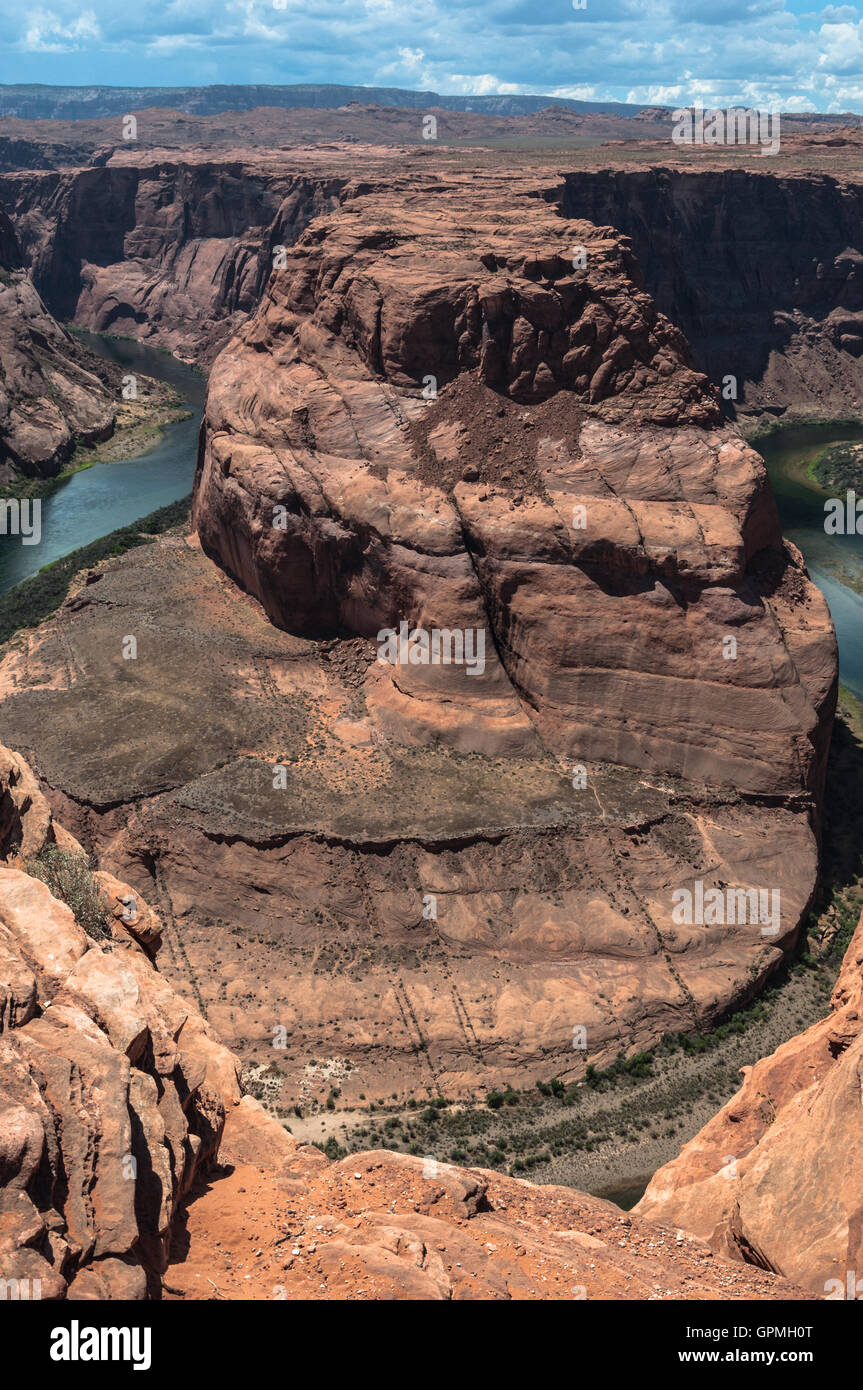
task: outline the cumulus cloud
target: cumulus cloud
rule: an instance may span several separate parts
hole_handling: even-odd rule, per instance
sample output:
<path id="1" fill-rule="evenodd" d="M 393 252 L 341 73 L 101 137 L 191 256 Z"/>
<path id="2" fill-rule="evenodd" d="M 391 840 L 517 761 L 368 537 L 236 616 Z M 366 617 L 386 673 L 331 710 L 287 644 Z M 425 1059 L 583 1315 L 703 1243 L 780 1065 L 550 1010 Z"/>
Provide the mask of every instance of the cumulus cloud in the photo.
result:
<path id="1" fill-rule="evenodd" d="M 23 30 L 21 46 L 25 51 L 34 53 L 47 52 L 72 52 L 100 42 L 102 37 L 100 26 L 93 10 L 88 10 L 67 19 L 53 11 L 39 9 L 22 20 Z"/>
<path id="2" fill-rule="evenodd" d="M 678 105 L 698 100 L 714 105 L 779 103 L 787 109 L 838 110 L 860 108 L 863 85 L 863 5 L 834 4 L 804 11 L 804 0 L 589 0 L 578 10 L 571 0 L 365 0 L 149 0 L 135 6 L 117 6 L 116 0 L 91 0 L 83 12 L 76 0 L 50 0 L 50 6 L 32 11 L 5 6 L 0 14 L 0 81 L 44 81 L 83 84 L 185 85 L 206 80 L 233 83 L 331 82 L 414 87 L 449 93 L 539 93 L 583 99 Z"/>

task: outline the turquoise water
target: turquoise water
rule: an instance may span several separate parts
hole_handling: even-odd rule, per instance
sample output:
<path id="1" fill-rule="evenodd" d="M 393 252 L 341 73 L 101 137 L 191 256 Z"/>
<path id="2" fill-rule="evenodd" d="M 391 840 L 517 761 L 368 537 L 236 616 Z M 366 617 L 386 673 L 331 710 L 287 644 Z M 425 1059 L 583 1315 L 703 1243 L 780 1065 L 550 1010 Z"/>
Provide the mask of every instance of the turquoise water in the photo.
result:
<path id="1" fill-rule="evenodd" d="M 0 592 L 5 591 L 61 556 L 190 493 L 194 477 L 198 434 L 207 381 L 202 375 L 164 352 L 135 342 L 83 334 L 79 336 L 93 352 L 134 372 L 164 380 L 183 392 L 193 416 L 165 427 L 164 436 L 158 447 L 138 457 L 109 464 L 96 464 L 70 477 L 41 499 L 41 542 L 36 545 L 24 545 L 19 536 L 0 536 Z"/>
<path id="2" fill-rule="evenodd" d="M 840 680 L 857 697 L 863 699 L 863 535 L 828 535 L 824 529 L 824 502 L 829 494 L 806 479 L 806 466 L 830 444 L 863 440 L 863 427 L 834 425 L 789 427 L 756 445 L 766 462 L 784 534 L 800 548 L 812 578 L 827 599 L 836 629 L 839 650 Z M 844 490 L 836 494 L 844 497 Z"/>

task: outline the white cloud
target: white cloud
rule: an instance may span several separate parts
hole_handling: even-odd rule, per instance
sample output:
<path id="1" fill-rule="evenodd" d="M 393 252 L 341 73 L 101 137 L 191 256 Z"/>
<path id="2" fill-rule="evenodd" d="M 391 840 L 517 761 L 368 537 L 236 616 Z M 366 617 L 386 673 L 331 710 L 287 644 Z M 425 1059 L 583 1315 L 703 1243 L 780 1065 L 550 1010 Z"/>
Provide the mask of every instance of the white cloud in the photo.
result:
<path id="1" fill-rule="evenodd" d="M 204 69 L 220 82 L 321 82 L 414 87 L 453 93 L 517 93 L 678 106 L 699 99 L 714 105 L 781 103 L 787 110 L 863 108 L 863 4 L 831 4 L 801 15 L 787 7 L 797 0 L 713 0 L 708 9 L 701 0 L 589 0 L 587 10 L 575 12 L 566 0 L 386 0 L 144 0 L 132 9 L 113 0 L 64 0 L 47 0 L 32 13 L 5 5 L 0 13 L 0 47 L 7 57 L 5 80 L 160 85 L 180 85 L 202 80 Z"/>
<path id="2" fill-rule="evenodd" d="M 69 23 L 65 23 L 55 12 L 40 9 L 27 18 L 27 25 L 22 41 L 22 48 L 32 52 L 67 52 L 75 50 L 88 42 L 98 42 L 101 38 L 101 30 L 95 14 L 92 10 L 84 11 Z"/>
<path id="3" fill-rule="evenodd" d="M 820 52 L 818 58 L 819 66 L 831 72 L 860 72 L 863 58 L 863 42 L 861 42 L 861 25 L 844 22 L 824 24 L 819 31 L 819 40 Z"/>
<path id="4" fill-rule="evenodd" d="M 450 94 L 497 95 L 515 94 L 523 90 L 519 85 L 501 82 L 499 78 L 490 74 L 461 74 L 451 73 L 442 77 L 442 92 Z"/>

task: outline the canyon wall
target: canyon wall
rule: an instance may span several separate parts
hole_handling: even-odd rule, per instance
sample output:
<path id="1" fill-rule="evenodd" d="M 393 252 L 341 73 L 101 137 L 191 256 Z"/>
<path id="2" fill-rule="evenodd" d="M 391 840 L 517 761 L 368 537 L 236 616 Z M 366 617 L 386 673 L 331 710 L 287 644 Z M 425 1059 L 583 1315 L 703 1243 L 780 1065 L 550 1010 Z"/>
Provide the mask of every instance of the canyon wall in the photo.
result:
<path id="1" fill-rule="evenodd" d="M 190 359 L 208 363 L 257 304 L 271 270 L 273 245 L 291 246 L 310 219 L 331 208 L 357 187 L 348 148 L 321 154 L 316 165 L 297 150 L 287 157 L 273 154 L 280 138 L 297 143 L 278 123 L 292 113 L 252 113 L 237 124 L 199 131 L 176 112 L 142 113 L 142 143 L 122 144 L 114 125 L 70 144 L 41 135 L 0 140 L 0 196 L 13 216 L 37 290 L 54 316 L 87 328 L 150 338 Z M 612 226 L 630 237 L 648 289 L 662 312 L 685 332 L 699 365 L 717 386 L 729 375 L 737 379 L 737 399 L 724 402 L 730 414 L 856 415 L 863 368 L 863 247 L 860 240 L 861 186 L 852 176 L 803 170 L 762 173 L 751 168 L 686 167 L 598 167 L 593 153 L 583 167 L 533 189 L 569 217 Z M 497 171 L 477 170 L 477 186 L 497 178 Z M 358 151 L 374 184 L 381 173 Z M 381 139 L 406 138 L 405 132 L 382 133 Z"/>
<path id="2" fill-rule="evenodd" d="M 112 431 L 116 412 L 116 399 L 98 374 L 96 363 L 53 319 L 23 268 L 22 252 L 9 217 L 0 206 L 0 424 L 0 486 L 21 477 L 48 477 L 58 473 L 77 443 L 106 439 Z"/>
<path id="3" fill-rule="evenodd" d="M 22 262 L 21 251 L 14 228 L 4 209 L 0 208 L 0 265 L 7 273 L 21 268 Z"/>
<path id="4" fill-rule="evenodd" d="M 311 177 L 260 161 L 214 160 L 200 153 L 186 160 L 166 150 L 163 158 L 125 152 L 111 157 L 107 151 L 107 163 L 93 167 L 52 172 L 19 172 L 0 176 L 0 194 L 16 226 L 33 283 L 55 317 L 96 332 L 110 332 L 150 340 L 187 359 L 207 363 L 256 304 L 272 265 L 273 246 L 292 243 L 310 218 L 334 204 L 347 178 Z"/>
<path id="5" fill-rule="evenodd" d="M 556 197 L 564 215 L 610 223 L 631 237 L 648 287 L 661 309 L 685 332 L 698 362 L 717 386 L 730 374 L 738 379 L 737 410 L 742 413 L 833 417 L 845 414 L 859 415 L 863 375 L 863 191 L 858 180 L 818 173 L 760 173 L 747 169 L 653 167 L 642 169 L 581 170 L 568 174 Z"/>

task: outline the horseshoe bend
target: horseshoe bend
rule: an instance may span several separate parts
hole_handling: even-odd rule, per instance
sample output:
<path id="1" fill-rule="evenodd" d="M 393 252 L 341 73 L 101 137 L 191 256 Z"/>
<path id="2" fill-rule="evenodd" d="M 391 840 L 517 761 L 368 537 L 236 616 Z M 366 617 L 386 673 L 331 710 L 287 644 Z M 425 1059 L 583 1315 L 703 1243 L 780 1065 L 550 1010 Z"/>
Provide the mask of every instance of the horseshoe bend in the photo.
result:
<path id="1" fill-rule="evenodd" d="M 448 1255 L 404 1268 L 403 1247 L 471 1225 L 517 1257 L 511 1226 L 546 1218 L 596 1245 L 621 1232 L 635 1245 L 666 1219 L 692 1233 L 659 1275 L 678 1298 L 709 1245 L 719 1254 L 707 1297 L 813 1297 L 844 1271 L 859 1238 L 853 1182 L 823 1177 L 796 1208 L 795 1148 L 818 1145 L 792 1098 L 807 1082 L 824 1134 L 835 1124 L 859 1150 L 859 1118 L 837 1119 L 858 1041 L 853 943 L 827 1019 L 759 1064 L 780 1121 L 769 1133 L 752 1075 L 724 1110 L 714 1104 L 649 1162 L 658 1172 L 632 1218 L 561 1183 L 547 1147 L 531 1187 L 515 1149 L 481 1164 L 455 1139 L 434 1175 L 443 1193 L 427 1210 L 423 1150 L 401 1130 L 408 1112 L 503 1113 L 521 1097 L 575 1096 L 680 1038 L 704 1040 L 755 1009 L 798 960 L 824 877 L 825 794 L 838 688 L 836 633 L 826 599 L 782 525 L 763 459 L 720 394 L 722 276 L 696 304 L 682 282 L 692 271 L 669 230 L 652 238 L 647 287 L 644 211 L 661 183 L 666 211 L 708 200 L 823 197 L 811 172 L 699 169 L 566 173 L 546 162 L 411 158 L 334 146 L 300 156 L 166 149 L 57 155 L 56 134 L 29 171 L 2 165 L 0 329 L 16 347 L 0 434 L 8 480 L 51 479 L 76 445 L 110 436 L 119 376 L 55 321 L 166 345 L 209 370 L 189 517 L 125 551 L 73 565 L 67 595 L 0 646 L 0 737 L 6 746 L 0 805 L 0 1007 L 10 1079 L 1 1098 L 19 1115 L 65 1114 L 64 1163 L 84 1196 L 66 1223 L 60 1264 L 22 1263 L 60 1298 L 157 1297 L 206 1274 L 220 1233 L 248 1219 L 243 1183 L 256 1184 L 260 1241 L 293 1192 L 311 1210 L 353 1208 L 349 1187 L 377 1183 L 407 1217 L 398 1235 L 352 1236 L 345 1281 L 343 1235 L 319 1237 L 333 1297 L 369 1278 L 370 1296 L 465 1297 Z M 786 388 L 804 421 L 860 394 L 854 324 L 825 319 L 854 294 L 855 259 L 847 254 L 823 305 L 763 362 L 740 351 L 754 412 Z M 89 856 L 111 905 L 110 946 L 96 944 L 39 879 L 54 853 Z M 67 1055 L 71 1029 L 84 1090 L 110 1081 L 127 1099 L 72 1142 L 60 1080 L 36 1103 L 34 1070 Z M 123 1103 L 134 1109 L 161 1195 L 128 1212 L 103 1155 L 123 1151 Z M 534 1276 L 490 1271 L 465 1259 L 482 1297 L 532 1297 Z M 601 1256 L 595 1296 L 632 1297 L 633 1266 Z M 716 1175 L 746 1128 L 739 1201 Z M 42 1214 L 63 1204 L 39 1199 L 23 1146 L 16 1181 Z M 216 1161 L 235 1166 L 200 1202 L 183 1205 Z M 260 225 L 241 229 L 237 186 L 254 189 Z M 376 1143 L 342 1150 L 341 1112 Z M 169 1269 L 181 1207 L 192 1253 Z M 271 1248 L 251 1296 L 281 1277 Z M 763 1211 L 789 1203 L 787 1239 Z M 563 1298 L 569 1247 L 553 1252 Z"/>
<path id="2" fill-rule="evenodd" d="M 259 308 L 218 357 L 211 374 L 193 503 L 195 538 L 173 537 L 109 565 L 3 662 L 3 736 L 30 758 L 76 831 L 85 829 L 105 861 L 150 893 L 155 883 L 178 940 L 174 966 L 227 1038 L 264 1057 L 276 1022 L 288 1028 L 288 1082 L 296 1083 L 318 1036 L 340 1021 L 338 1054 L 351 1065 L 345 1094 L 534 1081 L 579 1068 L 572 1028 L 587 1027 L 594 1060 L 706 1022 L 754 994 L 791 946 L 815 885 L 818 806 L 835 697 L 835 645 L 826 605 L 781 534 L 761 459 L 723 418 L 679 331 L 654 308 L 625 237 L 560 215 L 524 187 L 502 213 L 496 188 L 483 206 L 470 179 L 403 181 L 356 197 L 315 221 L 274 272 Z M 672 892 L 698 879 L 781 891 L 782 927 L 766 938 L 758 922 L 689 928 L 672 923 Z M 381 663 L 376 634 L 398 625 L 487 633 L 485 667 L 474 679 L 456 664 Z M 124 634 L 137 634 L 137 660 L 123 660 Z M 573 246 L 584 247 L 588 270 L 573 269 Z"/>

